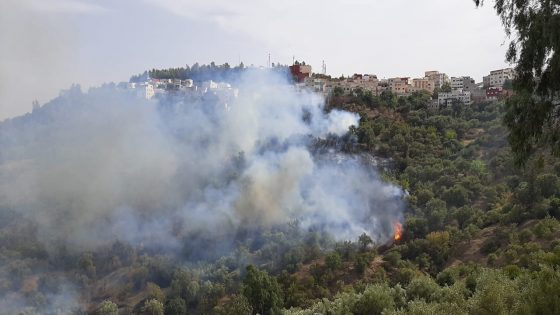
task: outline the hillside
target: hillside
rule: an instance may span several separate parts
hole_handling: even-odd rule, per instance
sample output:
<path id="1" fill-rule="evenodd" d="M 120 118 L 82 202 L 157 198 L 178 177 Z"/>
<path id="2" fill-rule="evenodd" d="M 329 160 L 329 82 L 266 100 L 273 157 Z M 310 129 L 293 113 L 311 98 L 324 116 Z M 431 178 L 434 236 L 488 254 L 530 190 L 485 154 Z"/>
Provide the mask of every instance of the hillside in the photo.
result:
<path id="1" fill-rule="evenodd" d="M 360 114 L 360 123 L 344 136 L 323 141 L 318 151 L 339 150 L 349 156 L 364 154 L 387 161 L 378 170 L 383 183 L 392 183 L 407 190 L 401 197 L 406 206 L 402 220 L 402 237 L 396 241 L 362 235 L 358 239 L 337 241 L 332 233 L 316 228 L 303 229 L 298 221 L 257 229 L 238 227 L 233 240 L 210 238 L 209 234 L 185 233 L 183 223 L 176 222 L 165 236 L 174 246 L 150 246 L 162 233 L 143 232 L 150 237 L 137 243 L 119 240 L 88 250 L 76 250 L 63 244 L 45 243 L 38 223 L 8 207 L 2 208 L 0 226 L 0 294 L 11 299 L 3 300 L 3 309 L 25 309 L 54 314 L 71 310 L 75 313 L 112 314 L 118 309 L 119 314 L 275 314 L 283 312 L 287 314 L 450 314 L 557 313 L 560 296 L 560 245 L 558 238 L 560 231 L 560 161 L 541 151 L 521 167 L 515 165 L 507 141 L 507 130 L 502 126 L 503 104 L 498 102 L 439 109 L 431 108 L 431 95 L 419 94 L 398 98 L 390 94 L 379 97 L 358 93 L 331 99 L 327 110 L 345 110 Z M 52 103 L 41 116 L 30 116 L 10 124 L 51 121 L 63 107 Z M 233 180 L 238 176 L 233 168 L 224 179 Z M 353 171 L 366 170 L 351 164 Z M 155 229 L 151 224 L 138 228 Z M 388 223 L 397 224 L 391 215 Z M 244 162 L 241 157 L 232 164 Z"/>

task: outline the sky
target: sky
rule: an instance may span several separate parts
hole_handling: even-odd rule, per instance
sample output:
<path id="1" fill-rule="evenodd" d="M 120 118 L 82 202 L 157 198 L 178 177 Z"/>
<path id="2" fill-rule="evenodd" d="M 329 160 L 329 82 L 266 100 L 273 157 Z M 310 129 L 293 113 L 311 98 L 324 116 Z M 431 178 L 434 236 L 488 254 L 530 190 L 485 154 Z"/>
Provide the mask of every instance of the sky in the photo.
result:
<path id="1" fill-rule="evenodd" d="M 315 72 L 320 72 L 323 59 L 327 66 L 327 73 L 335 76 L 363 73 L 375 74 L 382 78 L 399 76 L 422 77 L 425 70 L 439 70 L 451 76 L 470 75 L 478 81 L 491 70 L 509 66 L 505 60 L 507 38 L 489 0 L 483 8 L 476 8 L 472 0 L 235 0 L 0 0 L 0 120 L 17 116 L 30 111 L 34 100 L 42 104 L 57 96 L 61 90 L 77 83 L 86 88 L 108 82 L 128 81 L 130 76 L 151 68 L 172 67 L 211 62 L 265 66 L 270 53 L 272 63 L 291 64 L 294 58 L 312 65 Z"/>

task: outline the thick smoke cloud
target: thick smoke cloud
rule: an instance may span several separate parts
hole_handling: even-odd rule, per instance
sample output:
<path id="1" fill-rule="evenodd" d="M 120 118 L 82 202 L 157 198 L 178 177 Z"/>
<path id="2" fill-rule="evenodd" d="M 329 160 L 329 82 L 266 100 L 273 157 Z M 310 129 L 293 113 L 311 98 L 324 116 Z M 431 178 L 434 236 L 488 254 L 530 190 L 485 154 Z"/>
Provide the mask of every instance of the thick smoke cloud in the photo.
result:
<path id="1" fill-rule="evenodd" d="M 302 228 L 328 231 L 336 239 L 354 239 L 364 231 L 381 243 L 391 237 L 393 223 L 402 216 L 401 189 L 380 180 L 373 168 L 359 158 L 325 150 L 314 150 L 318 139 L 344 135 L 350 126 L 358 124 L 358 115 L 335 110 L 324 114 L 322 98 L 311 93 L 297 91 L 281 77 L 268 71 L 249 71 L 235 86 L 240 89 L 237 98 L 227 93 L 208 94 L 200 99 L 171 95 L 159 101 L 146 101 L 113 86 L 106 86 L 83 93 L 77 88 L 70 89 L 32 114 L 0 124 L 0 207 L 17 211 L 37 223 L 42 240 L 63 242 L 81 249 L 93 248 L 118 239 L 136 244 L 176 248 L 185 234 L 217 239 L 228 238 L 240 230 L 265 228 L 297 221 Z"/>

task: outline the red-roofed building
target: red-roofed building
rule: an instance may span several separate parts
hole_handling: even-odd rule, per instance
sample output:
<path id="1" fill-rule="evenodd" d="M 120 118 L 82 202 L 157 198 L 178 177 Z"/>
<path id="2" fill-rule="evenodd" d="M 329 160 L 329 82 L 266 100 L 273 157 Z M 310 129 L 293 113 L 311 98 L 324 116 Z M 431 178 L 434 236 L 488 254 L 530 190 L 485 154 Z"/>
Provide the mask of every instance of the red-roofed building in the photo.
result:
<path id="1" fill-rule="evenodd" d="M 305 79 L 310 77 L 312 72 L 312 69 L 310 65 L 307 65 L 295 64 L 289 67 L 290 71 L 295 80 L 299 83 L 304 83 Z"/>

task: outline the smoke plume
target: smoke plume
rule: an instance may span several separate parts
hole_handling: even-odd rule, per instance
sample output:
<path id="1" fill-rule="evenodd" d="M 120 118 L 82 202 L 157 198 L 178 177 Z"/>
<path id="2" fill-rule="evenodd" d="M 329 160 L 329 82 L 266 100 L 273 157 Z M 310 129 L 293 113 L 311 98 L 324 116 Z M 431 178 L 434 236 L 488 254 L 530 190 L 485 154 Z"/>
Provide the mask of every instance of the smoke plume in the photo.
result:
<path id="1" fill-rule="evenodd" d="M 158 101 L 141 99 L 132 93 L 109 85 L 83 92 L 76 86 L 31 114 L 3 122 L 0 126 L 0 209 L 10 209 L 37 223 L 41 239 L 47 243 L 57 241 L 82 249 L 92 248 L 116 240 L 172 248 L 179 246 L 180 236 L 197 235 L 219 239 L 234 235 L 241 229 L 260 229 L 297 221 L 302 229 L 315 229 L 328 232 L 336 239 L 353 239 L 365 232 L 380 242 L 392 238 L 392 224 L 402 216 L 401 189 L 380 180 L 373 168 L 359 158 L 327 150 L 312 150 L 318 139 L 344 136 L 352 125 L 358 126 L 358 115 L 341 111 L 323 112 L 323 98 L 311 93 L 297 91 L 280 76 L 265 70 L 247 72 L 234 86 L 240 90 L 236 98 L 230 93 L 210 93 L 199 99 L 170 94 Z"/>

